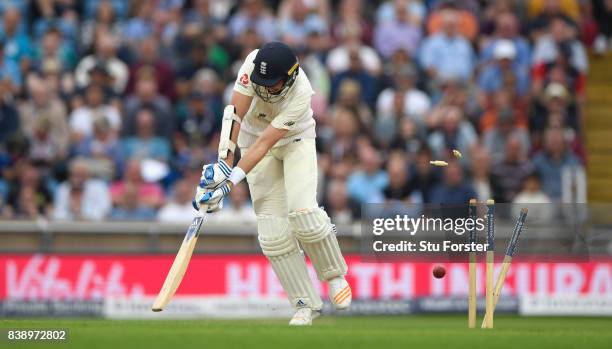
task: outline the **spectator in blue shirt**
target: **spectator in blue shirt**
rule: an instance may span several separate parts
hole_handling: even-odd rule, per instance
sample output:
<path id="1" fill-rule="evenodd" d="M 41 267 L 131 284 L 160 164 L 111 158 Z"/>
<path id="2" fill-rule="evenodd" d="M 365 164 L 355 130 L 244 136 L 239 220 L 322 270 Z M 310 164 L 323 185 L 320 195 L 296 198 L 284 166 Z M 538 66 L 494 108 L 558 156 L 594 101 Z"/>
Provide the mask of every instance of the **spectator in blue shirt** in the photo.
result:
<path id="1" fill-rule="evenodd" d="M 327 33 L 328 29 L 327 24 L 323 18 L 315 12 L 309 13 L 310 9 L 306 5 L 304 1 L 298 0 L 300 1 L 292 1 L 289 6 L 288 13 L 285 18 L 280 18 L 279 29 L 283 43 L 284 42 L 291 45 L 296 45 L 305 44 L 307 38 L 310 33 Z"/>
<path id="2" fill-rule="evenodd" d="M 376 99 L 378 92 L 378 88 L 377 79 L 370 74 L 363 66 L 358 50 L 351 49 L 349 56 L 350 64 L 349 69 L 338 74 L 332 79 L 331 88 L 331 94 L 330 99 L 332 103 L 336 102 L 339 95 L 340 88 L 343 82 L 348 79 L 354 80 L 360 85 L 361 97 L 368 106 L 373 109 L 375 106 Z"/>
<path id="3" fill-rule="evenodd" d="M 445 169 L 444 179 L 443 183 L 433 189 L 431 196 L 431 203 L 442 204 L 465 204 L 472 198 L 477 198 L 476 193 L 471 184 L 464 180 L 464 174 L 460 165 L 456 162 L 451 162 Z"/>
<path id="4" fill-rule="evenodd" d="M 135 16 L 129 19 L 124 25 L 122 31 L 122 35 L 124 40 L 133 45 L 142 40 L 143 40 L 151 35 L 153 31 L 153 15 L 154 7 L 153 2 L 147 1 L 139 2 L 139 6 L 136 9 Z"/>
<path id="5" fill-rule="evenodd" d="M 139 111 L 136 120 L 136 135 L 126 138 L 123 143 L 124 156 L 128 159 L 133 157 L 142 158 L 150 158 L 159 160 L 165 162 L 169 160 L 171 154 L 169 142 L 164 138 L 155 136 L 155 117 L 151 110 L 144 108 Z"/>
<path id="6" fill-rule="evenodd" d="M 548 128 L 544 134 L 544 149 L 536 154 L 533 161 L 537 172 L 541 179 L 543 191 L 554 201 L 560 201 L 562 192 L 562 183 L 561 178 L 563 169 L 572 166 L 581 166 L 579 159 L 572 151 L 568 149 L 564 136 L 563 130 L 559 128 Z"/>
<path id="7" fill-rule="evenodd" d="M 228 25 L 230 33 L 233 38 L 241 37 L 246 31 L 253 30 L 265 41 L 270 41 L 276 38 L 276 26 L 275 19 L 267 8 L 262 0 L 245 0 L 236 14 L 233 15 L 229 21 Z"/>
<path id="8" fill-rule="evenodd" d="M 10 92 L 17 92 L 21 86 L 22 82 L 21 72 L 17 63 L 12 60 L 8 59 L 4 56 L 4 45 L 0 41 L 0 84 L 8 88 Z"/>
<path id="9" fill-rule="evenodd" d="M 494 35 L 484 46 L 480 55 L 480 61 L 485 63 L 494 59 L 494 52 L 498 42 L 504 40 L 510 40 L 514 45 L 516 52 L 513 62 L 513 65 L 517 67 L 523 67 L 528 70 L 531 64 L 531 50 L 528 41 L 520 36 L 518 21 L 515 15 L 511 13 L 505 13 L 498 16 L 495 25 L 495 31 Z"/>
<path id="10" fill-rule="evenodd" d="M 428 36 L 424 41 L 421 48 L 420 57 L 421 64 L 426 71 L 430 78 L 446 80 L 449 79 L 457 79 L 465 82 L 471 78 L 474 68 L 474 62 L 475 58 L 473 50 L 468 40 L 461 36 L 458 30 L 458 17 L 454 10 L 446 9 L 442 15 L 442 30 L 438 33 Z"/>
<path id="11" fill-rule="evenodd" d="M 517 55 L 517 50 L 513 42 L 509 40 L 497 40 L 493 52 L 493 61 L 489 61 L 483 68 L 479 76 L 478 81 L 479 86 L 483 92 L 490 94 L 494 93 L 503 88 L 509 88 L 516 91 L 519 96 L 523 96 L 529 92 L 529 66 L 515 64 L 515 60 Z"/>
<path id="12" fill-rule="evenodd" d="M 347 190 L 350 197 L 351 198 L 362 204 L 367 203 L 380 203 L 384 202 L 384 197 L 383 192 L 389 183 L 387 173 L 380 168 L 380 156 L 376 150 L 370 146 L 366 146 L 360 150 L 360 156 L 361 168 L 350 175 L 347 180 Z"/>
<path id="13" fill-rule="evenodd" d="M 17 9 L 13 8 L 7 8 L 3 16 L 2 26 L 0 29 L 0 40 L 4 45 L 4 56 L 7 60 L 11 60 L 18 65 L 29 62 L 31 55 L 31 43 L 27 34 L 20 30 L 21 15 Z"/>

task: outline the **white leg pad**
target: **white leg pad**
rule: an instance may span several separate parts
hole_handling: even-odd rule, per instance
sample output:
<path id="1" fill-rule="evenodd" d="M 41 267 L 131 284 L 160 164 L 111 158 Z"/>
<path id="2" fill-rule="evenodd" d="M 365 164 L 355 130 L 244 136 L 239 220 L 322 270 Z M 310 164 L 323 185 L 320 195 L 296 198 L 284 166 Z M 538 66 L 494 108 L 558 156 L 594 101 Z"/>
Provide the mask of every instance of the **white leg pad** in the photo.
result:
<path id="1" fill-rule="evenodd" d="M 327 214 L 322 208 L 316 207 L 316 208 L 289 213 L 289 223 L 302 247 L 309 257 L 317 273 L 318 278 L 322 281 L 328 280 L 340 276 L 344 276 L 347 272 L 348 268 L 340 249 L 335 233 L 335 228 L 331 223 L 330 219 Z"/>
<path id="2" fill-rule="evenodd" d="M 291 304 L 294 308 L 308 307 L 316 310 L 320 310 L 323 304 L 308 274 L 305 259 L 295 239 L 291 234 L 287 218 L 268 216 L 258 216 L 257 220 L 258 224 L 259 242 L 263 252 L 269 260 L 273 269 L 288 297 Z"/>

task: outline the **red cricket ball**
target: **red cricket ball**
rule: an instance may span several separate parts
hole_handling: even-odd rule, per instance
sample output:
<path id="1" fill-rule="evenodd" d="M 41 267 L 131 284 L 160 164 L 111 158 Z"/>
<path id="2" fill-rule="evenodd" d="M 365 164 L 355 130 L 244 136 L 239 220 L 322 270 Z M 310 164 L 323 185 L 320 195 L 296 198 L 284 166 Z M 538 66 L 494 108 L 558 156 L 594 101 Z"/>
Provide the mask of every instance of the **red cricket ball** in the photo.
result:
<path id="1" fill-rule="evenodd" d="M 434 267 L 433 271 L 433 275 L 434 277 L 439 279 L 444 277 L 446 273 L 446 271 L 444 267 L 440 265 L 438 265 Z"/>

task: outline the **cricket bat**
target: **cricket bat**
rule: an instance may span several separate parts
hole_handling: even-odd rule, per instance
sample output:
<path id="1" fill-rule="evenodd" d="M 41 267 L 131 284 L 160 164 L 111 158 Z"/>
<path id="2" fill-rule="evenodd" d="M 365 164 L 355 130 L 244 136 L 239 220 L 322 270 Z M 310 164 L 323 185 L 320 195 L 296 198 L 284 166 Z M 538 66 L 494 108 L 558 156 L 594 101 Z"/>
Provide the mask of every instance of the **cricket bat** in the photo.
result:
<path id="1" fill-rule="evenodd" d="M 204 218 L 204 215 L 199 215 L 193 219 L 193 220 L 186 233 L 183 241 L 164 282 L 162 287 L 153 304 L 152 311 L 157 312 L 162 311 L 174 295 L 182 280 L 186 271 L 195 247 Z"/>
<path id="2" fill-rule="evenodd" d="M 527 214 L 528 210 L 527 208 L 523 208 L 520 213 L 520 215 L 516 223 L 510 240 L 508 244 L 500 272 L 495 286 L 494 293 L 494 302 L 493 307 L 490 311 L 494 312 L 496 306 L 500 297 L 507 273 L 511 265 L 512 260 L 516 247 L 518 243 L 518 239 L 523 229 Z M 481 328 L 485 328 L 486 324 L 485 321 L 487 317 L 487 312 L 485 318 L 482 323 Z M 493 314 L 488 314 L 492 317 L 493 317 Z"/>

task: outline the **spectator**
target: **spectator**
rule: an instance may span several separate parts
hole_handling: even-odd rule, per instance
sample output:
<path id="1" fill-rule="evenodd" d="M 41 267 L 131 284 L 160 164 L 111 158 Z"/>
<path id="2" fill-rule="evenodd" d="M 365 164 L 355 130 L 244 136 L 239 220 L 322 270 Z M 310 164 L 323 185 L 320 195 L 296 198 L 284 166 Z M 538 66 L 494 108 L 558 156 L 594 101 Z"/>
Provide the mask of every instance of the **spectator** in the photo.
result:
<path id="1" fill-rule="evenodd" d="M 492 171 L 495 181 L 498 185 L 497 191 L 494 195 L 497 201 L 506 203 L 513 201 L 515 197 L 521 189 L 522 184 L 526 177 L 531 174 L 534 170 L 533 164 L 527 159 L 527 152 L 523 145 L 522 141 L 516 136 L 511 136 L 507 138 L 505 147 L 504 158 L 493 162 Z"/>
<path id="2" fill-rule="evenodd" d="M 10 185 L 10 189 L 7 200 L 8 212 L 5 212 L 5 217 L 21 219 L 35 219 L 47 216 L 51 212 L 53 199 L 51 191 L 47 187 L 45 182 L 41 176 L 40 171 L 29 162 L 25 161 L 16 165 L 16 175 L 13 182 Z"/>
<path id="3" fill-rule="evenodd" d="M 485 63 L 493 59 L 495 55 L 495 51 L 499 42 L 508 40 L 513 43 L 516 53 L 513 60 L 513 64 L 518 70 L 529 69 L 531 62 L 531 49 L 527 40 L 520 35 L 520 30 L 518 20 L 514 14 L 506 12 L 506 13 L 497 14 L 495 22 L 495 31 L 493 36 L 489 41 L 485 43 L 480 55 L 480 61 Z"/>
<path id="4" fill-rule="evenodd" d="M 360 167 L 348 177 L 347 184 L 347 190 L 350 197 L 361 204 L 372 203 L 382 203 L 384 200 L 383 190 L 387 186 L 389 181 L 387 173 L 380 168 L 381 164 L 380 154 L 375 149 L 370 146 L 365 146 L 359 151 Z"/>
<path id="5" fill-rule="evenodd" d="M 516 123 L 513 110 L 507 109 L 503 109 L 498 112 L 497 122 L 497 126 L 487 131 L 483 134 L 483 145 L 490 153 L 494 161 L 499 161 L 505 158 L 506 145 L 507 141 L 510 137 L 513 137 L 520 141 L 522 149 L 530 149 L 530 142 L 529 135 L 525 129 L 516 126 Z"/>
<path id="6" fill-rule="evenodd" d="M 333 111 L 331 118 L 331 129 L 326 132 L 322 132 L 323 144 L 326 154 L 329 154 L 334 162 L 339 162 L 356 153 L 357 149 L 356 138 L 358 136 L 361 126 L 359 119 L 353 110 L 342 108 L 338 108 Z"/>
<path id="7" fill-rule="evenodd" d="M 474 53 L 470 44 L 458 31 L 458 24 L 455 10 L 446 9 L 442 15 L 442 28 L 441 32 L 429 35 L 423 42 L 421 47 L 420 58 L 421 64 L 426 71 L 430 79 L 436 80 L 457 79 L 461 81 L 467 81 L 471 78 L 474 68 Z"/>
<path id="8" fill-rule="evenodd" d="M 377 103 L 377 113 L 379 118 L 392 117 L 397 119 L 404 117 L 410 118 L 423 127 L 425 121 L 424 119 L 431 106 L 431 101 L 427 95 L 416 87 L 417 73 L 414 68 L 407 66 L 393 72 L 393 86 L 382 91 L 378 96 Z"/>
<path id="9" fill-rule="evenodd" d="M 548 34 L 543 35 L 536 40 L 532 60 L 532 65 L 543 64 L 554 62 L 560 53 L 558 48 L 560 44 L 565 43 L 570 46 L 571 52 L 571 58 L 570 65 L 582 73 L 588 72 L 588 61 L 584 47 L 576 38 L 575 33 L 575 29 L 568 24 L 563 18 L 557 17 L 550 21 Z"/>
<path id="10" fill-rule="evenodd" d="M 78 159 L 70 162 L 69 179 L 60 185 L 55 196 L 53 215 L 54 219 L 59 220 L 102 220 L 107 216 L 111 208 L 111 200 L 107 185 L 102 181 L 91 178 L 87 165 Z"/>
<path id="11" fill-rule="evenodd" d="M 366 71 L 368 75 L 377 76 L 381 73 L 382 66 L 380 58 L 375 50 L 361 42 L 361 28 L 358 23 L 351 22 L 346 24 L 343 29 L 339 44 L 328 53 L 326 61 L 326 65 L 332 75 L 334 75 L 349 70 L 353 67 L 357 66 L 361 67 Z"/>
<path id="12" fill-rule="evenodd" d="M 360 60 L 358 51 L 354 50 L 349 50 L 349 61 L 350 63 L 348 69 L 337 74 L 332 78 L 331 87 L 331 95 L 330 100 L 333 104 L 338 98 L 340 89 L 344 81 L 348 79 L 356 81 L 359 85 L 362 99 L 370 108 L 374 108 L 378 90 L 377 81 L 375 77 L 369 73 Z"/>
<path id="13" fill-rule="evenodd" d="M 84 57 L 78 64 L 75 71 L 75 76 L 77 84 L 81 87 L 88 86 L 90 82 L 90 76 L 89 71 L 101 62 L 105 65 L 112 78 L 113 84 L 113 91 L 119 95 L 124 91 L 128 80 L 128 66 L 116 56 L 118 41 L 117 37 L 107 33 L 100 33 L 96 38 L 96 46 L 95 53 Z"/>
<path id="14" fill-rule="evenodd" d="M 427 9 L 421 0 L 386 0 L 388 1 L 383 1 L 376 11 L 376 22 L 379 23 L 394 21 L 400 7 L 403 7 L 408 14 L 411 22 L 415 25 L 420 26 L 425 18 Z"/>
<path id="15" fill-rule="evenodd" d="M 497 92 L 492 96 L 491 101 L 486 103 L 485 109 L 479 122 L 481 133 L 485 133 L 490 130 L 497 127 L 500 119 L 500 115 L 505 112 L 506 116 L 511 115 L 514 121 L 514 127 L 521 129 L 528 130 L 529 124 L 529 120 L 527 119 L 525 103 L 520 100 L 512 90 L 503 89 Z"/>
<path id="16" fill-rule="evenodd" d="M 472 198 L 478 197 L 472 186 L 464 179 L 464 173 L 460 165 L 453 161 L 445 168 L 444 179 L 443 183 L 434 188 L 431 195 L 431 203 L 440 204 L 465 204 Z"/>
<path id="17" fill-rule="evenodd" d="M 517 49 L 512 41 L 508 40 L 498 40 L 493 51 L 493 61 L 483 67 L 478 79 L 480 89 L 486 94 L 490 94 L 498 91 L 501 89 L 510 89 L 516 91 L 517 95 L 524 96 L 529 92 L 529 75 L 528 66 L 516 64 Z"/>
<path id="18" fill-rule="evenodd" d="M 571 43 L 567 42 L 563 42 L 558 45 L 558 53 L 555 60 L 547 63 L 543 62 L 535 65 L 533 69 L 533 85 L 532 89 L 535 95 L 542 93 L 545 86 L 551 83 L 556 83 L 561 84 L 572 90 L 579 100 L 584 100 L 585 86 L 586 75 L 571 65 L 573 52 Z"/>
<path id="19" fill-rule="evenodd" d="M 85 158 L 92 173 L 101 178 L 107 180 L 111 180 L 118 169 L 123 165 L 124 155 L 117 139 L 117 135 L 112 129 L 107 119 L 103 118 L 99 118 L 94 121 L 93 126 L 93 134 L 85 138 L 73 145 L 71 150 L 72 156 L 81 157 Z"/>
<path id="20" fill-rule="evenodd" d="M 373 31 L 372 24 L 365 14 L 367 7 L 363 2 L 367 3 L 367 1 L 361 0 L 341 0 L 334 18 L 332 22 L 332 35 L 335 39 L 339 39 L 343 38 L 347 30 L 352 30 L 355 28 L 359 28 L 360 36 L 359 41 L 370 46 L 372 42 Z M 393 10 L 393 6 L 391 4 L 391 10 Z"/>
<path id="21" fill-rule="evenodd" d="M 115 134 L 119 132 L 121 125 L 121 117 L 118 111 L 112 106 L 106 103 L 104 93 L 102 86 L 96 85 L 90 85 L 85 90 L 85 104 L 74 110 L 70 116 L 70 128 L 73 135 L 73 139 L 77 142 L 92 135 L 94 122 L 99 118 L 103 118 L 107 120 Z"/>
<path id="22" fill-rule="evenodd" d="M 479 32 L 479 27 L 478 18 L 474 15 L 480 12 L 478 7 L 473 0 L 460 0 L 444 1 L 434 0 L 433 3 L 429 2 L 430 12 L 431 12 L 427 19 L 426 28 L 430 34 L 434 34 L 444 30 L 445 22 L 445 15 L 451 11 L 456 19 L 458 33 L 469 41 L 475 41 Z"/>
<path id="23" fill-rule="evenodd" d="M 395 51 L 400 49 L 406 51 L 412 56 L 416 53 L 417 48 L 421 38 L 421 31 L 419 21 L 412 18 L 409 11 L 404 1 L 395 1 L 395 18 L 391 20 L 378 23 L 375 29 L 374 36 L 374 46 L 383 58 L 390 58 Z"/>
<path id="24" fill-rule="evenodd" d="M 168 82 L 174 81 L 174 74 L 173 69 L 169 62 L 159 57 L 159 44 L 157 40 L 154 36 L 150 36 L 139 41 L 138 46 L 138 59 L 130 66 L 129 73 L 129 80 L 126 93 L 131 95 L 134 91 L 137 78 L 147 70 L 152 70 L 161 94 L 171 101 L 175 98 L 174 89 L 174 85 Z"/>
<path id="25" fill-rule="evenodd" d="M 127 184 L 124 188 L 120 198 L 112 210 L 109 218 L 112 220 L 131 221 L 149 221 L 155 218 L 155 210 L 152 208 L 142 204 L 139 195 L 138 187 L 133 184 Z"/>
<path id="26" fill-rule="evenodd" d="M 16 8 L 10 7 L 4 10 L 2 25 L 0 29 L 0 42 L 2 42 L 4 47 L 3 53 L 4 59 L 12 61 L 19 66 L 24 71 L 28 69 L 31 61 L 32 55 L 31 41 L 22 26 L 20 11 Z"/>
<path id="27" fill-rule="evenodd" d="M 529 204 L 530 203 L 537 203 L 544 204 L 551 203 L 551 201 L 547 194 L 542 191 L 540 178 L 537 173 L 533 173 L 525 178 L 523 182 L 522 190 L 516 196 L 513 201 L 515 203 Z M 539 212 L 532 216 L 539 217 Z"/>
<path id="28" fill-rule="evenodd" d="M 151 110 L 155 118 L 155 134 L 170 140 L 175 128 L 175 120 L 171 109 L 169 100 L 159 93 L 158 86 L 153 71 L 147 69 L 138 76 L 135 87 L 135 93 L 125 100 L 125 126 L 123 129 L 123 135 L 128 136 L 136 134 L 137 119 L 137 115 L 140 110 L 144 108 Z"/>
<path id="29" fill-rule="evenodd" d="M 570 166 L 580 166 L 580 162 L 576 155 L 568 149 L 562 130 L 557 128 L 548 128 L 544 134 L 544 148 L 534 156 L 534 163 L 538 174 L 542 180 L 542 190 L 549 196 L 552 201 L 556 202 L 560 200 L 562 188 L 561 181 L 561 173 L 564 168 Z"/>
<path id="30" fill-rule="evenodd" d="M 135 4 L 134 9 L 134 16 L 127 20 L 122 29 L 122 37 L 129 46 L 136 46 L 138 42 L 150 36 L 154 32 L 153 23 L 154 3 L 149 1 L 142 1 Z"/>
<path id="31" fill-rule="evenodd" d="M 518 216 L 521 208 L 528 204 L 530 222 L 545 223 L 551 222 L 554 215 L 554 208 L 549 197 L 542 190 L 540 178 L 536 173 L 534 173 L 524 179 L 521 192 L 513 199 L 513 215 Z"/>
<path id="32" fill-rule="evenodd" d="M 5 45 L 0 40 L 0 82 L 3 94 L 8 93 L 16 93 L 20 89 L 22 82 L 22 77 L 19 65 L 12 60 L 6 58 L 5 51 Z"/>
<path id="33" fill-rule="evenodd" d="M 9 84 L 5 81 L 0 81 L 0 144 L 5 144 L 12 135 L 20 129 L 19 113 L 11 93 Z"/>
<path id="34" fill-rule="evenodd" d="M 495 187 L 496 187 L 495 179 L 491 174 L 491 157 L 488 151 L 484 148 L 474 148 L 472 152 L 471 171 L 471 183 L 472 187 L 476 193 L 476 197 L 479 201 L 483 202 L 491 198 L 497 199 L 494 194 L 497 192 Z"/>
<path id="35" fill-rule="evenodd" d="M 247 31 L 252 29 L 265 41 L 271 41 L 275 39 L 277 35 L 275 18 L 274 18 L 264 2 L 261 0 L 245 0 L 242 3 L 237 13 L 234 14 L 230 19 L 228 25 L 231 36 L 234 38 L 241 36 Z"/>
<path id="36" fill-rule="evenodd" d="M 430 162 L 432 158 L 431 150 L 425 146 L 420 148 L 416 155 L 416 160 L 413 169 L 410 170 L 414 172 L 413 179 L 414 185 L 422 194 L 424 203 L 430 203 L 432 198 L 431 194 L 433 190 L 441 181 L 441 173 L 438 168 L 431 166 Z"/>
<path id="37" fill-rule="evenodd" d="M 287 13 L 283 15 L 279 18 L 279 31 L 283 42 L 293 46 L 301 45 L 305 44 L 307 36 L 311 33 L 326 33 L 328 30 L 326 20 L 317 13 L 317 5 L 316 1 L 297 0 L 288 0 Z"/>
<path id="38" fill-rule="evenodd" d="M 113 205 L 119 205 L 123 199 L 126 187 L 132 186 L 137 190 L 137 194 L 142 205 L 152 208 L 158 208 L 164 203 L 164 196 L 163 189 L 157 183 L 148 183 L 143 180 L 141 172 L 141 165 L 140 161 L 136 159 L 132 159 L 127 162 L 124 171 L 122 179 L 112 184 L 110 189 Z"/>
<path id="39" fill-rule="evenodd" d="M 342 180 L 331 180 L 327 187 L 325 203 L 325 207 L 330 216 L 331 220 L 337 224 L 347 224 L 352 223 L 357 216 L 355 212 L 358 205 L 348 197 L 346 185 Z"/>
<path id="40" fill-rule="evenodd" d="M 53 154 L 49 160 L 64 159 L 68 154 L 68 147 L 70 138 L 70 134 L 67 119 L 67 111 L 62 101 L 53 95 L 45 81 L 38 79 L 31 79 L 28 85 L 29 91 L 29 99 L 20 105 L 19 111 L 21 130 L 29 139 L 36 149 L 36 144 L 41 141 L 48 144 Z"/>
<path id="41" fill-rule="evenodd" d="M 452 152 L 453 149 L 460 151 L 463 155 L 461 162 L 465 164 L 470 163 L 469 154 L 472 148 L 477 142 L 477 135 L 471 124 L 464 119 L 461 110 L 456 107 L 447 107 L 443 114 L 442 124 L 440 129 L 434 132 L 429 136 L 428 143 L 433 153 L 436 158 L 443 158 Z"/>
<path id="42" fill-rule="evenodd" d="M 204 25 L 206 29 L 213 29 L 218 26 L 222 23 L 222 19 L 218 18 L 211 9 L 211 0 L 194 0 L 192 7 L 184 16 L 184 21 L 189 24 Z"/>
<path id="43" fill-rule="evenodd" d="M 104 0 L 102 1 L 97 1 L 97 5 L 95 9 L 95 19 L 85 19 L 80 27 L 81 31 L 80 44 L 84 51 L 89 51 L 93 48 L 96 37 L 102 33 L 109 33 L 114 36 L 120 36 L 122 27 L 121 23 L 117 19 L 115 9 L 112 2 Z M 86 4 L 93 4 L 91 1 Z"/>
<path id="44" fill-rule="evenodd" d="M 38 63 L 38 68 L 40 71 L 42 65 L 49 62 L 57 62 L 60 71 L 69 71 L 73 69 L 77 62 L 77 54 L 72 45 L 64 39 L 61 32 L 57 28 L 51 27 L 44 35 L 41 40 L 40 46 L 37 46 L 34 55 L 35 58 Z"/>
<path id="45" fill-rule="evenodd" d="M 147 109 L 141 109 L 138 113 L 136 118 L 137 126 L 136 135 L 124 139 L 122 144 L 123 154 L 126 159 L 135 158 L 143 159 L 150 158 L 164 162 L 168 162 L 170 157 L 170 146 L 168 140 L 161 137 L 155 137 L 155 120 L 152 111 Z"/>
<path id="46" fill-rule="evenodd" d="M 574 107 L 570 102 L 571 97 L 565 87 L 558 83 L 550 83 L 545 89 L 541 101 L 535 105 L 533 112 L 534 113 L 530 121 L 530 129 L 534 132 L 541 132 L 546 128 L 550 126 L 575 129 L 574 130 L 579 130 L 581 121 L 579 119 Z"/>
<path id="47" fill-rule="evenodd" d="M 367 98 L 362 95 L 362 85 L 357 81 L 349 78 L 342 81 L 338 90 L 337 101 L 332 107 L 331 111 L 333 112 L 336 108 L 350 109 L 357 118 L 357 121 L 359 125 L 359 133 L 368 133 L 373 121 L 373 115 L 368 105 L 363 100 Z"/>
<path id="48" fill-rule="evenodd" d="M 212 137 L 214 133 L 219 131 L 220 127 L 220 121 L 213 108 L 211 98 L 200 92 L 193 92 L 189 95 L 187 104 L 185 119 L 181 121 L 179 131 L 186 136 L 189 144 L 193 146 L 202 145 Z"/>
<path id="49" fill-rule="evenodd" d="M 383 192 L 387 202 L 397 202 L 403 205 L 408 204 L 419 204 L 423 202 L 422 194 L 414 187 L 410 177 L 409 167 L 406 159 L 406 155 L 402 152 L 392 152 L 387 163 L 386 171 L 388 175 L 388 184 Z"/>
<path id="50" fill-rule="evenodd" d="M 183 223 L 187 224 L 190 223 L 194 215 L 194 209 L 192 205 L 193 192 L 194 184 L 185 179 L 184 180 L 180 180 L 175 183 L 173 192 L 174 194 L 172 198 L 165 204 L 161 207 L 157 215 L 157 220 L 162 222 L 179 223 Z"/>

